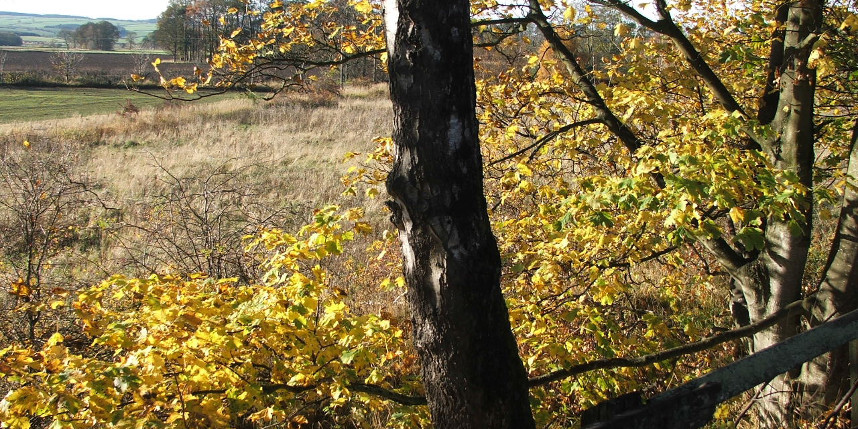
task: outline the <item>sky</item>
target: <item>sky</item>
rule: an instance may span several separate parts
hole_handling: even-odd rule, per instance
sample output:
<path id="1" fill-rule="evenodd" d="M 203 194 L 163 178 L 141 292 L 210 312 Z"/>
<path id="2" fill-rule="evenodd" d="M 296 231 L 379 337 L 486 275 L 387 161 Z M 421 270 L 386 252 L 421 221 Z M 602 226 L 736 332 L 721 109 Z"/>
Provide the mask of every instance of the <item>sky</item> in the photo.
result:
<path id="1" fill-rule="evenodd" d="M 80 16 L 91 18 L 111 18 L 127 20 L 137 20 L 154 19 L 167 8 L 168 0 L 0 0 L 0 11 L 42 14 L 56 14 Z"/>

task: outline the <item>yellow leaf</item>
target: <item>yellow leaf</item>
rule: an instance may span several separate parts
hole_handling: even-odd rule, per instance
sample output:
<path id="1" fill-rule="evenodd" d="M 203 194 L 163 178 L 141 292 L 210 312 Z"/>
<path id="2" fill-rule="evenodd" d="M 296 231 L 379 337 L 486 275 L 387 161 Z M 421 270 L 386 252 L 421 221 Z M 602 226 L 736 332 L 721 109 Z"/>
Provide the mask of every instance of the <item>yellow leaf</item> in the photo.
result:
<path id="1" fill-rule="evenodd" d="M 849 14 L 849 15 L 842 23 L 839 28 L 840 31 L 851 32 L 858 30 L 858 15 L 853 14 Z"/>
<path id="2" fill-rule="evenodd" d="M 154 62 L 152 62 L 152 64 L 154 67 L 158 67 L 160 65 L 161 61 L 161 59 L 160 58 L 156 58 Z"/>
<path id="3" fill-rule="evenodd" d="M 363 222 L 357 222 L 354 227 L 355 231 L 362 234 L 369 234 L 373 231 L 372 227 L 369 223 Z"/>
<path id="4" fill-rule="evenodd" d="M 372 12 L 372 6 L 368 0 L 363 0 L 355 3 L 353 6 L 359 13 L 367 14 Z"/>
<path id="5" fill-rule="evenodd" d="M 11 283 L 11 287 L 10 294 L 21 297 L 29 297 L 32 292 L 31 287 L 25 283 L 23 279 L 19 279 L 18 281 Z"/>
<path id="6" fill-rule="evenodd" d="M 575 7 L 568 7 L 564 12 L 563 17 L 568 21 L 574 21 L 574 20 L 576 16 L 577 12 L 574 8 Z"/>
<path id="7" fill-rule="evenodd" d="M 732 209 L 731 207 L 729 214 L 732 221 L 737 224 L 743 221 L 745 217 L 745 213 L 744 210 L 739 207 L 733 207 Z"/>
<path id="8" fill-rule="evenodd" d="M 46 343 L 46 346 L 54 346 L 64 341 L 64 337 L 58 332 L 53 333 Z"/>
<path id="9" fill-rule="evenodd" d="M 301 373 L 298 373 L 293 376 L 290 379 L 287 383 L 288 385 L 293 386 L 303 386 L 307 384 L 308 380 L 305 374 Z"/>

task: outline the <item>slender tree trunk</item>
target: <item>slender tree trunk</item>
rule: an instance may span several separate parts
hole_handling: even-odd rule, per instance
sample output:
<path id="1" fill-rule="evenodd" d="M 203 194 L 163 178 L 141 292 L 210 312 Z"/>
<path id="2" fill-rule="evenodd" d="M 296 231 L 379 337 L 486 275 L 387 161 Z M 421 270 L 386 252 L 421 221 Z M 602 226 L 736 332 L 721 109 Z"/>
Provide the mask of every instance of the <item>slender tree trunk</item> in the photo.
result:
<path id="1" fill-rule="evenodd" d="M 394 138 L 396 150 L 394 165 L 387 182 L 394 222 L 400 231 L 416 347 L 420 356 L 427 399 L 435 426 L 442 428 L 533 428 L 534 424 L 528 400 L 527 378 L 510 325 L 507 310 L 500 288 L 500 259 L 496 241 L 491 231 L 483 191 L 482 163 L 475 112 L 475 90 L 468 0 L 400 0 L 386 2 L 390 80 L 395 118 Z"/>

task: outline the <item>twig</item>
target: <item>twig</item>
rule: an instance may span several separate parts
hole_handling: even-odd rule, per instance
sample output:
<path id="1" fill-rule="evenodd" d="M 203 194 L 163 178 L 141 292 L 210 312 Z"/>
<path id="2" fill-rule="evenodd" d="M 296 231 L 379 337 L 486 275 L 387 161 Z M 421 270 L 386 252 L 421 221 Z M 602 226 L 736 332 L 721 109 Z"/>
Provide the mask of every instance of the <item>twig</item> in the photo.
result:
<path id="1" fill-rule="evenodd" d="M 766 318 L 755 323 L 710 337 L 697 342 L 673 348 L 641 357 L 623 358 L 614 358 L 587 362 L 559 370 L 540 376 L 531 378 L 529 383 L 531 387 L 540 386 L 572 376 L 599 369 L 607 369 L 623 367 L 640 367 L 694 353 L 705 350 L 720 344 L 752 335 L 773 325 L 783 318 L 793 315 L 797 312 L 806 312 L 812 302 L 807 297 L 806 299 L 793 302 Z"/>
<path id="2" fill-rule="evenodd" d="M 833 420 L 840 412 L 843 408 L 850 400 L 852 396 L 858 389 L 858 380 L 855 380 L 852 385 L 848 392 L 844 395 L 834 408 L 829 412 L 826 418 L 820 426 L 818 426 L 818 429 L 827 429 L 833 421 Z M 855 407 L 856 403 L 851 406 Z"/>
<path id="3" fill-rule="evenodd" d="M 759 391 L 755 392 L 752 398 L 745 404 L 735 420 L 734 424 L 738 427 L 739 422 L 743 419 L 753 405 L 758 399 L 759 392 L 761 392 L 763 388 L 769 384 L 769 382 L 765 382 Z"/>
<path id="4" fill-rule="evenodd" d="M 490 162 L 489 166 L 514 158 L 532 149 L 535 153 L 543 146 L 559 135 L 577 127 L 601 123 L 601 119 L 587 119 L 589 120 L 580 121 L 566 125 L 556 130 L 550 132 L 532 144 L 516 152 L 494 161 Z"/>

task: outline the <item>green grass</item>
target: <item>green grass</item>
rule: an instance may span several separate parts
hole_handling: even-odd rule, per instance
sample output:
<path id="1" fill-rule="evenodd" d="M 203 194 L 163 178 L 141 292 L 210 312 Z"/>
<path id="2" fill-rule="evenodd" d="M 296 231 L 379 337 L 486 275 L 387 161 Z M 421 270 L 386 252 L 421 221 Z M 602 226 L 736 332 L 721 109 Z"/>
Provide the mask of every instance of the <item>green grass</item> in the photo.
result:
<path id="1" fill-rule="evenodd" d="M 116 113 L 130 100 L 134 105 L 140 108 L 160 106 L 165 103 L 160 99 L 121 89 L 57 88 L 47 88 L 25 89 L 0 87 L 0 123 L 54 119 L 97 114 Z"/>
<path id="2" fill-rule="evenodd" d="M 0 13 L 0 31 L 21 32 L 28 32 L 37 34 L 42 37 L 54 37 L 63 26 L 74 25 L 82 25 L 88 22 L 94 22 L 101 21 L 80 17 L 63 17 L 32 15 L 9 15 Z M 108 19 L 108 21 L 115 25 L 137 33 L 138 40 L 156 29 L 157 24 L 154 20 L 142 21 L 135 21 Z"/>

